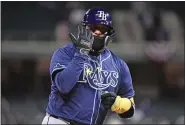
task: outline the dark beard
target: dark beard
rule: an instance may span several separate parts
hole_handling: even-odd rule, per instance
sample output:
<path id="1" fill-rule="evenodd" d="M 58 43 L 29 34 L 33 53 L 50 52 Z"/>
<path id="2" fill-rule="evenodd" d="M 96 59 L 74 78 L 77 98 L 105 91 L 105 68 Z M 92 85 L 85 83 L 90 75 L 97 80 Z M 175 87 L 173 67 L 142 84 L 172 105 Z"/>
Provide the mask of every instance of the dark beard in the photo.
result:
<path id="1" fill-rule="evenodd" d="M 94 36 L 94 41 L 92 45 L 92 50 L 94 51 L 90 51 L 90 53 L 89 54 L 93 56 L 99 56 L 100 52 L 102 52 L 104 49 L 105 44 L 104 46 L 105 42 L 104 44 L 105 38 L 106 37 L 102 37 Z"/>
<path id="2" fill-rule="evenodd" d="M 100 37 L 94 36 L 94 41 L 92 45 L 92 49 L 96 52 L 98 52 L 103 49 L 104 49 L 105 44 L 104 40 L 105 42 L 105 37 Z"/>

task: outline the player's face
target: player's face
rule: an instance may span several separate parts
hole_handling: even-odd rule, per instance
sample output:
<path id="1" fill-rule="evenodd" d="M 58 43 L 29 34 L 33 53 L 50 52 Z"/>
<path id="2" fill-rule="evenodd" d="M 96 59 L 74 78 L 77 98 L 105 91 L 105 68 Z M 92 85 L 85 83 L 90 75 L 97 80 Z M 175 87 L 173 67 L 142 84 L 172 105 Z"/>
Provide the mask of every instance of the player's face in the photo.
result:
<path id="1" fill-rule="evenodd" d="M 94 36 L 104 37 L 105 35 L 109 33 L 109 31 L 110 31 L 108 27 L 102 24 L 94 24 L 96 25 L 92 24 L 91 25 L 87 25 L 87 28 L 91 30 L 92 31 Z"/>
<path id="2" fill-rule="evenodd" d="M 105 36 L 108 35 L 109 35 L 110 29 L 108 26 L 101 24 L 90 24 L 92 25 L 87 25 L 86 28 L 91 30 L 93 32 L 92 34 L 97 37 L 94 37 L 94 42 L 93 40 L 92 48 L 94 51 L 98 51 L 102 49 L 104 47 L 105 41 Z"/>

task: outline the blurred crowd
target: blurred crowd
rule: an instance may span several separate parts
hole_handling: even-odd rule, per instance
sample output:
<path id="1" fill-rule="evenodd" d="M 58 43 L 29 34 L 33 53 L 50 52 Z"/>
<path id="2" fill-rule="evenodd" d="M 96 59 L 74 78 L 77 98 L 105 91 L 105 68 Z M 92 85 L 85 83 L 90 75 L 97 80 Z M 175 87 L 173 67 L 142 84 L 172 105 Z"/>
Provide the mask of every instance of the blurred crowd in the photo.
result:
<path id="1" fill-rule="evenodd" d="M 53 1 L 54 2 L 4 2 L 2 5 L 2 32 L 3 30 L 2 37 L 3 41 L 10 40 L 29 40 L 52 41 L 64 42 L 68 41 L 68 31 L 75 31 L 76 25 L 80 24 L 83 16 L 88 9 L 92 7 L 103 7 L 109 11 L 112 15 L 113 19 L 113 24 L 116 30 L 116 42 L 136 42 L 138 43 L 144 40 L 149 41 L 165 41 L 184 42 L 184 23 L 183 4 L 180 2 L 169 3 L 163 2 L 130 2 L 126 1 L 114 2 L 95 2 L 91 1 L 87 2 L 69 2 L 65 1 L 61 2 L 57 2 Z"/>
<path id="2" fill-rule="evenodd" d="M 184 45 L 184 26 L 185 22 L 184 9 L 182 2 L 108 2 L 69 2 L 65 1 L 61 2 L 36 2 L 38 1 L 30 2 L 1 2 L 2 39 L 2 43 L 9 42 L 27 42 L 38 41 L 47 44 L 47 42 L 66 43 L 69 41 L 68 32 L 72 32 L 76 33 L 76 28 L 80 23 L 84 14 L 88 8 L 100 6 L 105 8 L 112 13 L 113 20 L 113 24 L 116 30 L 116 37 L 114 43 L 120 45 L 121 42 L 136 44 L 145 43 L 146 47 L 145 54 L 148 60 L 144 62 L 128 62 L 133 79 L 133 83 L 136 90 L 136 112 L 134 117 L 129 120 L 121 120 L 114 113 L 110 112 L 106 119 L 105 123 L 116 124 L 155 124 L 159 123 L 164 124 L 180 124 L 184 123 L 184 106 L 183 102 L 184 96 L 184 59 L 180 60 L 172 60 L 176 55 L 179 45 Z M 50 56 L 42 58 L 12 58 L 7 58 L 2 54 L 1 82 L 2 102 L 2 119 L 1 117 L 2 124 L 40 124 L 45 114 L 45 109 L 47 105 L 48 96 L 50 92 L 50 84 L 49 70 Z"/>

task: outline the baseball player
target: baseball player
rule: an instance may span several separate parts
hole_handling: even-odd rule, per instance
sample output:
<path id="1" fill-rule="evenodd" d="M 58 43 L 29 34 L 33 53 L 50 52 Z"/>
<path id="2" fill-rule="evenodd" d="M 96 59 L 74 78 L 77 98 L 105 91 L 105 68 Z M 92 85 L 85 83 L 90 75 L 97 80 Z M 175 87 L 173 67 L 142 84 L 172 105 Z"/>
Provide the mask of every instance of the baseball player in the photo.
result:
<path id="1" fill-rule="evenodd" d="M 54 53 L 51 60 L 50 69 L 50 74 L 52 83 L 51 88 L 51 93 L 49 97 L 48 105 L 46 111 L 46 115 L 43 120 L 42 124 L 51 124 L 86 125 L 102 125 L 108 110 L 110 110 L 118 114 L 119 117 L 123 118 L 130 118 L 133 116 L 135 108 L 134 107 L 134 91 L 131 77 L 129 69 L 126 63 L 121 59 L 110 51 L 107 47 L 108 43 L 112 40 L 115 34 L 115 31 L 112 25 L 112 21 L 111 16 L 107 11 L 102 8 L 92 8 L 87 11 L 82 21 L 82 24 L 78 26 L 78 33 L 77 37 L 71 33 L 69 33 L 72 43 L 69 43 L 62 47 L 57 49 Z"/>

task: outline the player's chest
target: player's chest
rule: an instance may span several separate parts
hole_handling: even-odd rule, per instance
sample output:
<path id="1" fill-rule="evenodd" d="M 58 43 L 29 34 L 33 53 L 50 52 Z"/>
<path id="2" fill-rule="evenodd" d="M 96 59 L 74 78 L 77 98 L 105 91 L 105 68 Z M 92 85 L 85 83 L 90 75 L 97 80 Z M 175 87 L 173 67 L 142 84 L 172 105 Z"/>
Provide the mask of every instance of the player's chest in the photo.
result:
<path id="1" fill-rule="evenodd" d="M 114 62 L 110 59 L 105 61 L 99 60 L 93 60 L 95 61 L 89 60 L 88 62 L 84 63 L 83 70 L 81 75 L 79 81 L 84 83 L 88 83 L 91 88 L 101 90 L 112 90 L 110 91 L 115 90 L 118 85 L 119 81 L 119 72 L 117 66 L 113 63 Z"/>

